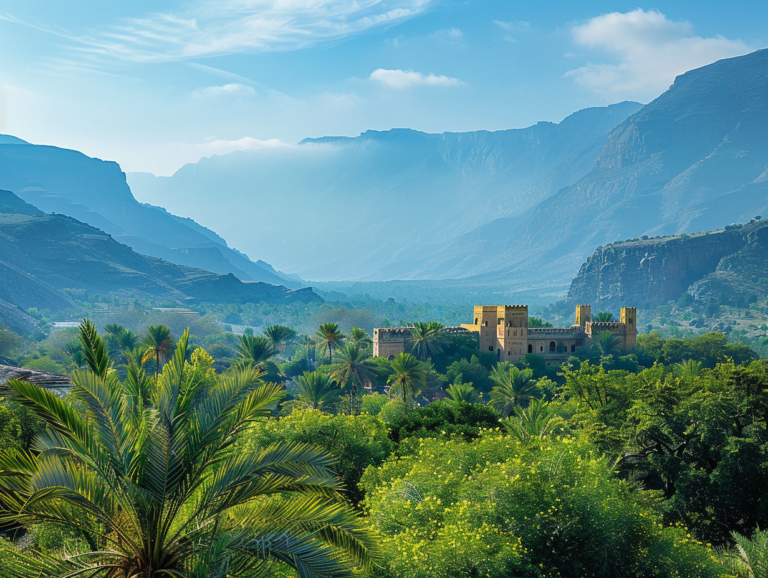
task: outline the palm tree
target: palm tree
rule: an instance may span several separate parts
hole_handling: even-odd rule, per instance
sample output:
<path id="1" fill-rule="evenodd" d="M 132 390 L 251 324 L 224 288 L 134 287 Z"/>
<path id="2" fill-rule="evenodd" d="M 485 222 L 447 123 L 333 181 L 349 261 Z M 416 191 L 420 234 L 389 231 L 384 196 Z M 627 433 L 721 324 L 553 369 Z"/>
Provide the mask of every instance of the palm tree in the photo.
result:
<path id="1" fill-rule="evenodd" d="M 702 367 L 702 362 L 690 359 L 680 363 L 676 364 L 675 369 L 676 373 L 681 377 L 686 378 L 695 378 L 700 376 Z"/>
<path id="2" fill-rule="evenodd" d="M 344 334 L 340 332 L 337 323 L 328 322 L 320 325 L 316 333 L 316 341 L 321 350 L 327 350 L 329 355 L 329 361 L 332 365 L 332 352 L 340 347 L 341 343 L 345 338 Z"/>
<path id="3" fill-rule="evenodd" d="M 489 376 L 497 385 L 491 389 L 489 405 L 495 408 L 505 417 L 509 415 L 515 407 L 524 403 L 532 398 L 535 385 L 533 378 L 533 371 L 529 369 L 521 370 L 509 362 L 502 362 L 497 364 Z"/>
<path id="4" fill-rule="evenodd" d="M 597 313 L 593 319 L 593 321 L 600 322 L 611 322 L 613 319 L 613 314 L 609 312 L 604 312 L 602 311 Z"/>
<path id="5" fill-rule="evenodd" d="M 729 574 L 739 578 L 765 578 L 768 574 L 768 532 L 757 529 L 754 533 L 751 540 L 735 532 L 731 535 L 735 543 L 733 549 L 727 552 L 725 557 L 726 567 L 730 570 Z"/>
<path id="6" fill-rule="evenodd" d="M 71 359 L 72 363 L 76 368 L 80 368 L 84 366 L 86 362 L 84 353 L 81 344 L 73 341 L 69 343 L 64 347 L 64 351 Z"/>
<path id="7" fill-rule="evenodd" d="M 373 540 L 338 492 L 340 482 L 330 469 L 335 460 L 322 450 L 306 444 L 277 442 L 267 447 L 244 452 L 244 435 L 251 421 L 268 416 L 270 407 L 284 395 L 280 385 L 263 383 L 260 371 L 250 366 L 219 378 L 212 388 L 192 378 L 193 371 L 186 363 L 188 329 L 154 385 L 135 362 L 130 366 L 126 380 L 121 383 L 111 366 L 104 344 L 88 321 L 80 330 L 89 369 L 74 371 L 70 402 L 27 382 L 12 380 L 0 386 L 1 395 L 31 409 L 48 427 L 36 440 L 36 453 L 0 449 L 0 488 L 6 513 L 3 520 L 29 527 L 45 523 L 65 528 L 79 537 L 77 549 L 60 556 L 9 552 L 15 577 L 189 578 L 247 577 L 266 574 L 272 562 L 280 560 L 296 569 L 300 577 L 349 576 L 369 562 Z"/>
<path id="8" fill-rule="evenodd" d="M 364 329 L 356 327 L 352 327 L 350 334 L 350 341 L 362 349 L 366 348 L 372 344 L 372 339 Z"/>
<path id="9" fill-rule="evenodd" d="M 442 353 L 446 338 L 445 329 L 441 323 L 432 321 L 427 323 L 423 322 L 416 322 L 410 330 L 410 337 L 406 343 L 406 351 L 413 354 L 420 360 L 425 361 Z"/>
<path id="10" fill-rule="evenodd" d="M 274 357 L 277 353 L 271 341 L 265 337 L 256 337 L 244 334 L 240 336 L 240 342 L 236 347 L 240 360 L 240 364 L 250 365 L 263 368 L 267 361 Z"/>
<path id="11" fill-rule="evenodd" d="M 594 338 L 595 343 L 603 356 L 608 356 L 620 345 L 621 341 L 620 337 L 608 330 L 604 330 L 599 332 Z"/>
<path id="12" fill-rule="evenodd" d="M 479 392 L 474 388 L 472 383 L 463 383 L 461 374 L 458 375 L 454 383 L 445 390 L 450 399 L 455 402 L 474 403 L 479 403 L 482 398 Z"/>
<path id="13" fill-rule="evenodd" d="M 295 382 L 300 392 L 298 399 L 306 408 L 313 409 L 322 409 L 329 402 L 331 398 L 338 396 L 337 384 L 330 376 L 322 374 L 316 371 L 312 372 L 305 371 Z"/>
<path id="14" fill-rule="evenodd" d="M 279 349 L 282 345 L 292 339 L 297 334 L 292 328 L 282 325 L 269 325 L 264 331 L 265 336 L 269 339 L 275 349 Z"/>
<path id="15" fill-rule="evenodd" d="M 400 353 L 389 363 L 393 373 L 389 376 L 388 381 L 390 385 L 389 393 L 390 397 L 395 391 L 399 391 L 402 396 L 403 403 L 407 403 L 409 397 L 417 397 L 426 383 L 426 374 L 421 364 L 416 357 L 408 353 Z"/>
<path id="16" fill-rule="evenodd" d="M 506 430 L 512 435 L 525 444 L 529 443 L 532 438 L 542 438 L 550 434 L 553 430 L 552 417 L 547 411 L 548 403 L 538 399 L 532 399 L 528 408 L 515 407 L 514 412 L 514 416 L 504 420 L 503 424 Z"/>
<path id="17" fill-rule="evenodd" d="M 351 405 L 351 409 L 354 414 L 355 410 L 355 405 L 354 401 L 357 396 L 358 390 L 362 388 L 366 380 L 372 380 L 375 374 L 373 369 L 368 361 L 368 355 L 357 346 L 352 343 L 348 343 L 341 346 L 338 353 L 336 368 L 330 376 L 344 387 L 349 387 L 350 391 Z"/>
<path id="18" fill-rule="evenodd" d="M 170 329 L 163 325 L 149 326 L 147 332 L 143 340 L 144 345 L 147 347 L 144 354 L 143 362 L 154 357 L 155 361 L 155 375 L 158 376 L 162 358 L 168 358 L 172 349 L 173 343 Z"/>

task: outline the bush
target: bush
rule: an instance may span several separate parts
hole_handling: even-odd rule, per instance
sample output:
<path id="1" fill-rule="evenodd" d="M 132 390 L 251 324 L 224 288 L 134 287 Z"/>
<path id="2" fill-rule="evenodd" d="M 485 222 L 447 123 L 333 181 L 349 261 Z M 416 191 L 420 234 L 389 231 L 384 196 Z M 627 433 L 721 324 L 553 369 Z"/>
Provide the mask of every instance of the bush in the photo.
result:
<path id="1" fill-rule="evenodd" d="M 475 439 L 479 434 L 481 428 L 494 428 L 499 426 L 499 416 L 492 408 L 478 404 L 471 404 L 459 402 L 440 401 L 403 413 L 397 418 L 390 421 L 390 438 L 397 444 L 409 437 L 435 437 L 443 435 L 459 435 L 466 439 Z"/>
<path id="2" fill-rule="evenodd" d="M 367 494 L 365 505 L 373 525 L 383 536 L 384 566 L 376 575 L 392 578 L 448 578 L 470 576 L 505 577 L 509 576 L 581 578 L 588 576 L 617 577 L 706 577 L 722 575 L 713 551 L 688 538 L 682 529 L 662 528 L 652 495 L 636 491 L 633 484 L 614 479 L 606 462 L 593 452 L 590 445 L 572 438 L 534 441 L 527 446 L 497 432 L 486 432 L 472 444 L 442 436 L 423 440 L 407 454 L 390 458 L 380 467 L 367 469 L 361 483 Z"/>
<path id="3" fill-rule="evenodd" d="M 249 448 L 265 447 L 277 441 L 308 443 L 322 447 L 337 458 L 338 462 L 334 469 L 340 476 L 345 486 L 347 495 L 352 503 L 358 503 L 364 496 L 358 485 L 362 473 L 368 466 L 381 464 L 394 447 L 388 438 L 386 425 L 377 417 L 365 414 L 357 415 L 331 415 L 318 410 L 294 410 L 291 414 L 277 419 L 271 419 L 254 424 L 249 439 Z"/>

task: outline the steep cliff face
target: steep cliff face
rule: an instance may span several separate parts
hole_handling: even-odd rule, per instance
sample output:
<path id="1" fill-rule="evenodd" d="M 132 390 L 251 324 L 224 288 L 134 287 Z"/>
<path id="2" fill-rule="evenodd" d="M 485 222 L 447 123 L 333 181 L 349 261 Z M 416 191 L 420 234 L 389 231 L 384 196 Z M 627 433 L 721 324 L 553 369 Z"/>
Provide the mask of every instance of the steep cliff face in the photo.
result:
<path id="1" fill-rule="evenodd" d="M 651 307 L 679 299 L 687 291 L 697 300 L 743 301 L 748 298 L 747 293 L 757 291 L 762 278 L 768 277 L 768 222 L 756 221 L 742 227 L 694 235 L 631 241 L 600 247 L 585 262 L 571 285 L 566 302 L 570 305 L 580 303 L 589 303 L 601 308 L 616 308 L 626 305 L 641 307 Z"/>

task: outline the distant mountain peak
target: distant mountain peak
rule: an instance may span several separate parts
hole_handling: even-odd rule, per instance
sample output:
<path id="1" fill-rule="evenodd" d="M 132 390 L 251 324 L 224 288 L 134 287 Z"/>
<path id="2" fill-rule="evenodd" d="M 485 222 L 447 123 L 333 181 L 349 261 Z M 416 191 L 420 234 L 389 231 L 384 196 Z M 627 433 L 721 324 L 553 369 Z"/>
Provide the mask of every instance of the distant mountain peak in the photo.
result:
<path id="1" fill-rule="evenodd" d="M 30 145 L 28 142 L 13 136 L 0 134 L 0 145 Z"/>

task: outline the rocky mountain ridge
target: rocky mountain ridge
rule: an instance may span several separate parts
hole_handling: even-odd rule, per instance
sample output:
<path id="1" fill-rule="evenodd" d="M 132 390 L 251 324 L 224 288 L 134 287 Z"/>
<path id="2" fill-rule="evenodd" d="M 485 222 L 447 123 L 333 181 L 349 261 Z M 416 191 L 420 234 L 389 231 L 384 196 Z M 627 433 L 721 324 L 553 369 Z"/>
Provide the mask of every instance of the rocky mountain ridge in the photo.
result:
<path id="1" fill-rule="evenodd" d="M 411 279 L 445 279 L 466 276 L 491 254 L 485 250 L 452 252 L 444 257 L 433 258 L 463 235 L 496 218 L 518 218 L 566 185 L 573 183 L 589 172 L 609 131 L 642 107 L 637 103 L 626 102 L 606 107 L 580 110 L 559 123 L 542 122 L 524 129 L 433 134 L 406 129 L 368 131 L 357 137 L 329 137 L 306 139 L 296 146 L 238 152 L 209 158 L 185 166 L 171 177 L 150 178 L 146 175 L 128 175 L 128 180 L 139 199 L 150 198 L 176 213 L 188 215 L 217 231 L 227 230 L 227 236 L 239 247 L 264 247 L 266 260 L 313 280 L 363 279 L 368 280 Z M 209 201 L 214 191 L 218 193 L 214 204 Z"/>
<path id="2" fill-rule="evenodd" d="M 305 286 L 283 278 L 268 266 L 264 267 L 229 247 L 224 239 L 212 231 L 187 218 L 178 217 L 157 206 L 137 203 L 126 181 L 125 175 L 116 163 L 88 157 L 80 152 L 49 146 L 33 145 L 14 137 L 0 134 L 0 189 L 11 190 L 21 198 L 46 212 L 67 215 L 107 232 L 117 240 L 139 252 L 178 264 L 205 269 L 220 274 L 231 273 L 243 281 L 259 281 L 280 285 Z"/>
<path id="3" fill-rule="evenodd" d="M 759 219 L 742 226 L 731 226 L 722 230 L 690 235 L 640 239 L 615 243 L 598 248 L 585 262 L 571 284 L 565 304 L 569 307 L 587 302 L 600 309 L 615 310 L 622 306 L 650 308 L 683 298 L 701 303 L 715 302 L 721 304 L 744 306 L 764 294 L 768 286 L 768 221 Z"/>
<path id="4" fill-rule="evenodd" d="M 23 312 L 30 308 L 58 310 L 74 305 L 64 290 L 78 290 L 91 294 L 115 294 L 127 298 L 167 300 L 183 303 L 210 302 L 259 302 L 276 303 L 322 301 L 310 288 L 291 290 L 285 287 L 259 282 L 242 282 L 231 273 L 220 274 L 175 264 L 156 258 L 143 255 L 120 243 L 104 232 L 65 215 L 44 213 L 8 191 L 0 191 L 0 322 L 25 330 L 28 320 Z"/>

